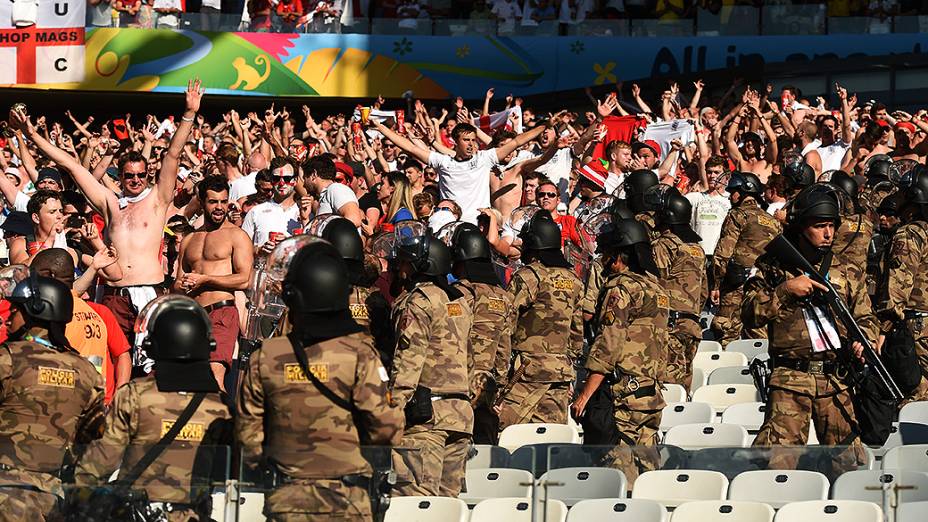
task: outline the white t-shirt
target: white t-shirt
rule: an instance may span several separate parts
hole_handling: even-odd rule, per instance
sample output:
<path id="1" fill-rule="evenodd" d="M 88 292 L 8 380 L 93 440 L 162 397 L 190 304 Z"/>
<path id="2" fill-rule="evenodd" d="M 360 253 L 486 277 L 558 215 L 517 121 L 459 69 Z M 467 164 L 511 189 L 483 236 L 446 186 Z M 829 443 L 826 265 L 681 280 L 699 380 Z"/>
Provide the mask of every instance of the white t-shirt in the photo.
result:
<path id="1" fill-rule="evenodd" d="M 299 220 L 299 205 L 295 204 L 286 209 L 274 201 L 269 201 L 253 207 L 246 215 L 243 221 L 242 228 L 252 239 L 255 246 L 260 246 L 267 242 L 271 232 L 283 233 L 287 235 L 292 235 L 296 229 L 301 228 Z"/>
<path id="2" fill-rule="evenodd" d="M 18 190 L 13 205 L 14 210 L 23 212 L 27 212 L 28 204 L 31 198 L 23 192 Z"/>
<path id="3" fill-rule="evenodd" d="M 774 202 L 769 205 L 766 210 L 767 214 L 773 215 L 779 210 L 785 207 L 787 202 L 785 201 L 778 202 Z"/>
<path id="4" fill-rule="evenodd" d="M 719 239 L 723 222 L 731 208 L 731 203 L 728 197 L 724 195 L 710 195 L 709 193 L 691 192 L 685 195 L 692 205 L 692 214 L 691 225 L 694 231 L 702 237 L 701 245 L 706 255 L 713 255 L 717 243 Z"/>
<path id="5" fill-rule="evenodd" d="M 439 189 L 441 198 L 451 200 L 457 203 L 462 209 L 462 216 L 461 220 L 476 224 L 479 208 L 486 208 L 490 206 L 490 193 L 489 180 L 491 168 L 499 164 L 497 150 L 495 148 L 477 152 L 471 159 L 463 161 L 457 161 L 450 156 L 431 151 L 429 158 L 429 166 L 435 168 L 439 176 Z"/>
<path id="6" fill-rule="evenodd" d="M 605 181 L 605 193 L 608 194 L 613 195 L 619 198 L 624 198 L 624 189 L 616 193 L 616 190 L 623 184 L 625 177 L 625 173 L 617 174 L 610 171 Z"/>
<path id="7" fill-rule="evenodd" d="M 567 189 L 567 185 L 569 181 L 573 164 L 572 156 L 570 148 L 564 148 L 558 150 L 548 162 L 534 170 L 544 174 L 562 191 L 562 200 Z M 562 181 L 565 181 L 562 186 Z"/>
<path id="8" fill-rule="evenodd" d="M 334 183 L 325 188 L 320 194 L 318 210 L 318 214 L 327 214 L 331 213 L 336 214 L 344 205 L 352 202 L 357 204 L 358 200 L 354 192 L 348 187 L 339 183 Z"/>
<path id="9" fill-rule="evenodd" d="M 221 9 L 221 0 L 202 0 L 201 4 L 201 8 L 203 7 L 207 7 L 217 9 Z"/>
<path id="10" fill-rule="evenodd" d="M 249 196 L 257 192 L 256 185 L 256 178 L 257 172 L 235 179 L 229 183 L 229 198 L 230 202 L 235 202 L 242 198 Z"/>
<path id="11" fill-rule="evenodd" d="M 822 164 L 822 172 L 826 172 L 832 170 L 839 170 L 847 151 L 851 148 L 849 145 L 840 140 L 828 146 L 820 146 L 817 150 L 820 156 Z"/>

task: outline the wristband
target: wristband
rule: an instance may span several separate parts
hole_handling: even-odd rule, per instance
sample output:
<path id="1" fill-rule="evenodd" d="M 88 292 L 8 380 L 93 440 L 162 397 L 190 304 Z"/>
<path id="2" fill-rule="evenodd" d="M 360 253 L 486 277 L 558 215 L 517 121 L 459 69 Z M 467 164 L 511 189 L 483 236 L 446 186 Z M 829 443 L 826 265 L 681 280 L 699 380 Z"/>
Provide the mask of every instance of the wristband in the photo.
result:
<path id="1" fill-rule="evenodd" d="M 181 120 L 184 122 L 194 122 L 195 118 L 195 116 L 189 118 L 182 116 Z"/>

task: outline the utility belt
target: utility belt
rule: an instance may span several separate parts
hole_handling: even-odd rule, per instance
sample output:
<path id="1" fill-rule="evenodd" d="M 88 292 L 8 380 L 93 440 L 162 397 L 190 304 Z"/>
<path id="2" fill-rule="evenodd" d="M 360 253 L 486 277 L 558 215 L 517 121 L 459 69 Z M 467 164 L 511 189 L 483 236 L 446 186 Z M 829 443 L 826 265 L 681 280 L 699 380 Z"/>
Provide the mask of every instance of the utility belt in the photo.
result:
<path id="1" fill-rule="evenodd" d="M 917 319 L 924 318 L 928 317 L 928 311 L 924 311 L 911 309 L 905 309 L 904 312 L 904 319 L 907 320 Z"/>
<path id="2" fill-rule="evenodd" d="M 689 319 L 699 324 L 699 316 L 695 314 L 671 310 L 668 317 L 668 328 L 673 329 L 682 319 Z"/>
<path id="3" fill-rule="evenodd" d="M 733 261 L 729 261 L 727 265 L 725 276 L 720 283 L 720 290 L 724 292 L 735 290 L 743 286 L 750 276 L 752 269 L 751 267 L 746 267 L 738 264 Z"/>
<path id="4" fill-rule="evenodd" d="M 848 369 L 846 365 L 837 361 L 829 361 L 787 358 L 781 357 L 772 357 L 772 363 L 774 368 L 783 368 L 816 375 L 833 375 L 844 379 L 848 374 Z"/>
<path id="5" fill-rule="evenodd" d="M 390 493 L 392 488 L 396 483 L 396 475 L 393 470 L 385 471 L 379 471 L 375 470 L 371 476 L 360 474 L 349 474 L 336 479 L 296 479 L 279 471 L 273 464 L 264 465 L 265 471 L 264 487 L 269 490 L 289 485 L 308 484 L 321 480 L 339 480 L 346 486 L 364 489 L 369 495 L 373 517 L 376 522 L 383 520 L 390 503 Z"/>
<path id="6" fill-rule="evenodd" d="M 610 374 L 606 375 L 605 382 L 611 386 L 621 384 L 627 391 L 615 399 L 622 399 L 631 396 L 638 398 L 642 398 L 654 396 L 657 392 L 656 384 L 650 384 L 643 387 L 636 377 L 625 374 L 619 375 L 615 370 Z"/>

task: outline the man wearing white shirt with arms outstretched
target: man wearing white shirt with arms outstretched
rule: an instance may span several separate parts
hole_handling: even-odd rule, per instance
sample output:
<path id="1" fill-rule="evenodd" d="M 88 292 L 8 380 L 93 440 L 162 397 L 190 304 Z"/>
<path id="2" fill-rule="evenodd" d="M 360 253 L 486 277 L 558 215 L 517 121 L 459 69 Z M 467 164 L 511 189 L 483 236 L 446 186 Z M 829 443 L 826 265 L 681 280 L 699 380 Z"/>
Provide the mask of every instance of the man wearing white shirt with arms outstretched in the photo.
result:
<path id="1" fill-rule="evenodd" d="M 491 149 L 480 151 L 476 134 L 476 128 L 469 124 L 463 123 L 456 125 L 452 133 L 454 144 L 454 157 L 421 148 L 399 134 L 377 122 L 372 121 L 372 126 L 400 148 L 420 161 L 434 168 L 439 173 L 439 187 L 441 198 L 452 200 L 459 204 L 462 210 L 462 220 L 476 224 L 480 208 L 490 207 L 490 190 L 489 181 L 491 168 L 499 164 L 516 149 L 537 138 L 546 129 L 546 124 L 539 125 L 531 130 L 518 135 L 504 145 Z"/>

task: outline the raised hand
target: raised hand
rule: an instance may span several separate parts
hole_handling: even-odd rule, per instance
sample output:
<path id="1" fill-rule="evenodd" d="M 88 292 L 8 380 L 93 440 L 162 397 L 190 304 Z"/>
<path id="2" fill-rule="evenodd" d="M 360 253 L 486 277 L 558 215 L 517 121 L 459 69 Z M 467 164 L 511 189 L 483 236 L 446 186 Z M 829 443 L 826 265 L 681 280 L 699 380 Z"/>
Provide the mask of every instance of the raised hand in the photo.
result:
<path id="1" fill-rule="evenodd" d="M 204 91 L 202 84 L 199 78 L 198 78 L 187 81 L 189 82 L 185 91 L 185 96 L 186 110 L 195 113 L 199 111 L 201 101 Z"/>
<path id="2" fill-rule="evenodd" d="M 701 91 L 704 89 L 704 85 L 705 85 L 702 79 L 700 79 L 693 83 L 696 90 L 697 91 Z"/>

